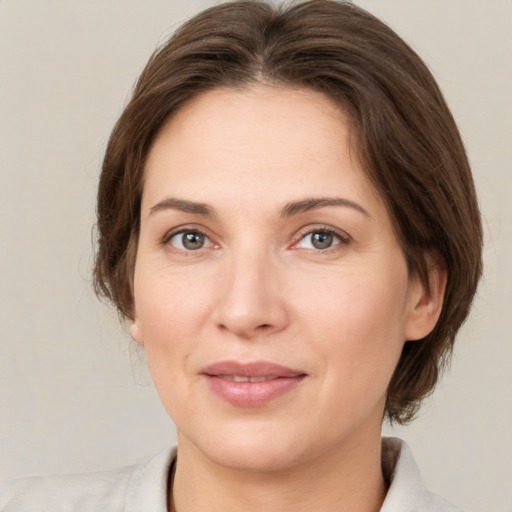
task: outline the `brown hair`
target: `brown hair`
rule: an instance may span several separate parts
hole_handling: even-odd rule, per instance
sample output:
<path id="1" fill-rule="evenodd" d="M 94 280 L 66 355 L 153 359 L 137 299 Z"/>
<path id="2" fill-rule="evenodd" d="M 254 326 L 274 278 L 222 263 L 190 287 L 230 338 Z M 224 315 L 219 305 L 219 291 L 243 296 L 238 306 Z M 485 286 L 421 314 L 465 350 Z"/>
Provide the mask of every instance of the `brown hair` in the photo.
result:
<path id="1" fill-rule="evenodd" d="M 123 316 L 131 318 L 133 301 L 132 282 L 136 253 L 144 165 L 153 140 L 165 121 L 185 102 L 201 92 L 218 87 L 242 87 L 257 83 L 275 84 L 310 88 L 324 93 L 341 105 L 350 116 L 360 158 L 366 172 L 385 200 L 411 272 L 427 282 L 427 255 L 441 258 L 449 276 L 441 316 L 434 330 L 421 341 L 407 341 L 388 390 L 386 413 L 389 420 L 404 423 L 412 419 L 422 399 L 433 390 L 442 368 L 449 358 L 456 333 L 468 314 L 481 272 L 482 229 L 473 181 L 462 141 L 452 116 L 431 73 L 411 48 L 387 26 L 365 11 L 347 2 L 330 0 L 313 0 L 279 8 L 257 1 L 227 2 L 204 11 L 182 26 L 173 37 L 154 53 L 140 77 L 131 99 L 113 130 L 105 155 L 98 193 L 97 214 L 98 246 L 94 276 L 96 291 L 113 302 Z"/>

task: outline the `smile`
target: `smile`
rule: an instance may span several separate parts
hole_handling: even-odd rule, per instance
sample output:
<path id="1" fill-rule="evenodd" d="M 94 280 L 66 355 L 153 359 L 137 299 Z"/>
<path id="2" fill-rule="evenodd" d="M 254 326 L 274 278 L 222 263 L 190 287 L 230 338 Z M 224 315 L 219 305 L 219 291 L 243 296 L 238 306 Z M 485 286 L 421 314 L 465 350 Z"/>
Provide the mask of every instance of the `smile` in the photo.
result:
<path id="1" fill-rule="evenodd" d="M 243 364 L 231 361 L 224 361 L 205 367 L 201 373 L 211 391 L 225 402 L 238 407 L 260 407 L 294 390 L 307 377 L 306 373 L 290 368 L 266 362 L 257 362 Z"/>

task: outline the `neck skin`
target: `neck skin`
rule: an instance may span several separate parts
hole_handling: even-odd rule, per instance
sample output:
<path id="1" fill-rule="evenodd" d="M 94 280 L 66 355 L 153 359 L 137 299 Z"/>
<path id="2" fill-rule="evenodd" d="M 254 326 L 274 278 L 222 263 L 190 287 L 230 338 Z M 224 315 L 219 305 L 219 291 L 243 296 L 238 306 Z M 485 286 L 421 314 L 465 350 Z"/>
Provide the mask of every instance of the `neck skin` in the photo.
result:
<path id="1" fill-rule="evenodd" d="M 381 468 L 381 441 L 379 428 L 378 432 L 359 432 L 341 447 L 329 454 L 286 470 L 267 473 L 243 472 L 220 466 L 207 458 L 186 438 L 178 433 L 178 457 L 169 508 L 173 512 L 202 512 L 206 510 L 214 512 L 244 512 L 264 510 L 268 512 L 302 512 L 314 510 L 318 512 L 379 512 L 387 491 Z"/>

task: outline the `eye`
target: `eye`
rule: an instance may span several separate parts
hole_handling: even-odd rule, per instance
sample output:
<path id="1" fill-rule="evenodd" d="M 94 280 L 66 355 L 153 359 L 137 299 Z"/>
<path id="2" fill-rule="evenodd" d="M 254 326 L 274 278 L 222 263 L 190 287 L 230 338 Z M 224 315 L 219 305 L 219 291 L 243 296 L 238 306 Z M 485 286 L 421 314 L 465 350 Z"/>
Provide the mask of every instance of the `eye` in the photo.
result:
<path id="1" fill-rule="evenodd" d="M 304 234 L 297 244 L 294 246 L 297 248 L 317 250 L 326 250 L 342 243 L 347 244 L 349 241 L 347 237 L 343 237 L 332 230 L 323 228 L 325 229 L 317 229 Z"/>
<path id="2" fill-rule="evenodd" d="M 197 230 L 188 230 L 172 234 L 165 242 L 179 250 L 186 251 L 193 251 L 212 246 L 212 243 L 205 234 Z"/>

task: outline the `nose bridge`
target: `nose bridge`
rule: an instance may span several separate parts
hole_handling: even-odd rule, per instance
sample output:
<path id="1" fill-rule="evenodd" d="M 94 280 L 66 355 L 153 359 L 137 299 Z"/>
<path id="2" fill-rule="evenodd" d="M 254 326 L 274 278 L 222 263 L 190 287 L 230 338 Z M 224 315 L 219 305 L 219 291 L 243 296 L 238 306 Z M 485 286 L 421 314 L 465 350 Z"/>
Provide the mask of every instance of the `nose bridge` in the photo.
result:
<path id="1" fill-rule="evenodd" d="M 279 330 L 286 324 L 286 312 L 279 289 L 278 265 L 273 254 L 265 247 L 256 247 L 252 244 L 246 244 L 230 251 L 230 257 L 226 259 L 225 278 L 221 287 L 218 305 L 218 316 L 217 321 L 219 326 L 232 332 L 240 337 L 249 338 L 256 336 L 264 331 L 269 332 Z"/>

